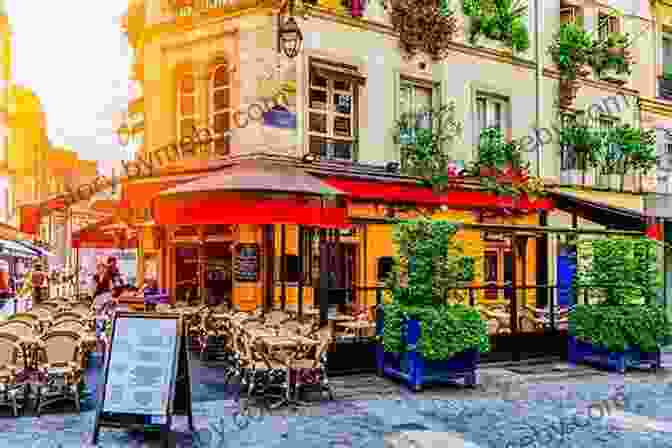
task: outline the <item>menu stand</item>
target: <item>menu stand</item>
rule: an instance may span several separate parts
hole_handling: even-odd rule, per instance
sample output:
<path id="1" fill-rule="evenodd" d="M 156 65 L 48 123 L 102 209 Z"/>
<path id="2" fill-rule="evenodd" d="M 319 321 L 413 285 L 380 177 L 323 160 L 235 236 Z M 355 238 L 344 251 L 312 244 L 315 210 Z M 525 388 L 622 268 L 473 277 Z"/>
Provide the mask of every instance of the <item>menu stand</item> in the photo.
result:
<path id="1" fill-rule="evenodd" d="M 187 415 L 190 432 L 194 432 L 192 405 L 189 359 L 185 337 L 184 321 L 179 314 L 171 313 L 147 313 L 117 312 L 114 319 L 112 336 L 109 346 L 105 369 L 104 382 L 100 391 L 101 395 L 98 403 L 92 439 L 92 444 L 97 445 L 101 427 L 105 427 L 144 431 L 160 431 L 162 446 L 167 447 L 171 446 L 172 422 L 173 415 Z M 104 411 L 106 392 L 108 385 L 109 374 L 117 322 L 121 318 L 158 319 L 173 319 L 177 320 L 176 328 L 177 332 L 175 351 L 177 362 L 173 362 L 170 374 L 169 397 L 166 415 L 146 415 L 134 413 L 125 413 Z M 153 393 L 160 394 L 159 390 Z"/>

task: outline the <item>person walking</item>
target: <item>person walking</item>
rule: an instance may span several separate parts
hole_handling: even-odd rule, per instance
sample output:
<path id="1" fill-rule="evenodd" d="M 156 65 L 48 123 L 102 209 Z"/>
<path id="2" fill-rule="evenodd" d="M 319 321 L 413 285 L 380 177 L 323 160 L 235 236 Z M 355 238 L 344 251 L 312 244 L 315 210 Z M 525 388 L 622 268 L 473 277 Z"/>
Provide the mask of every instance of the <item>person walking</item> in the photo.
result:
<path id="1" fill-rule="evenodd" d="M 43 270 L 43 264 L 37 263 L 33 271 L 30 276 L 30 280 L 32 291 L 33 306 L 40 304 L 46 298 L 47 284 L 47 274 Z"/>

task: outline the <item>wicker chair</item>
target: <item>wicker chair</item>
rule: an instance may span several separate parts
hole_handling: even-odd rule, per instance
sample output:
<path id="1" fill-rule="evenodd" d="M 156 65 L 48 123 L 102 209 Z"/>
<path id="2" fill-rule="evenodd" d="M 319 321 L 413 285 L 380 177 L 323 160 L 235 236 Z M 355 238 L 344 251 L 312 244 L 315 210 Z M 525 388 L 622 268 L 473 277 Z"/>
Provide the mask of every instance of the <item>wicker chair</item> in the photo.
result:
<path id="1" fill-rule="evenodd" d="M 52 316 L 52 321 L 54 324 L 64 320 L 75 320 L 84 321 L 88 319 L 88 314 L 84 314 L 76 312 L 69 311 L 67 312 L 63 312 L 56 314 Z"/>
<path id="2" fill-rule="evenodd" d="M 39 316 L 33 313 L 17 313 L 11 316 L 10 315 L 9 321 L 23 321 L 31 324 L 36 327 L 39 323 Z"/>
<path id="3" fill-rule="evenodd" d="M 271 358 L 266 355 L 263 350 L 256 349 L 250 335 L 244 331 L 238 332 L 238 339 L 237 348 L 240 352 L 241 380 L 241 384 L 247 393 L 247 401 L 242 407 L 241 411 L 245 411 L 253 396 L 261 397 L 268 406 L 275 407 L 269 401 L 274 398 L 274 401 L 282 401 L 288 387 L 287 380 L 288 365 Z M 272 393 L 273 389 L 277 390 L 279 385 L 280 393 Z M 242 396 L 243 390 L 240 391 Z"/>
<path id="4" fill-rule="evenodd" d="M 46 310 L 53 314 L 55 314 L 59 312 L 60 307 L 58 304 L 51 302 L 44 302 L 34 306 L 31 310 L 31 312 L 36 312 L 36 310 Z"/>
<path id="5" fill-rule="evenodd" d="M 40 331 L 31 323 L 21 320 L 14 320 L 0 323 L 0 332 L 10 334 L 18 338 L 18 343 L 22 350 L 19 358 L 23 363 L 25 368 L 33 367 L 34 363 L 32 357 L 35 344 Z"/>
<path id="6" fill-rule="evenodd" d="M 81 338 L 77 333 L 70 331 L 53 331 L 41 338 L 38 353 L 38 370 L 42 376 L 42 381 L 38 390 L 36 412 L 39 417 L 43 408 L 58 401 L 69 400 L 74 401 L 76 410 L 80 412 L 79 393 L 79 386 L 82 380 L 83 366 L 81 344 Z M 62 380 L 64 384 L 57 384 Z"/>
<path id="7" fill-rule="evenodd" d="M 302 387 L 318 387 L 321 393 L 326 392 L 329 400 L 334 400 L 333 392 L 329 383 L 327 375 L 327 356 L 329 347 L 332 342 L 332 335 L 331 330 L 328 326 L 318 330 L 315 334 L 319 341 L 319 345 L 309 348 L 300 349 L 300 355 L 290 363 L 294 379 L 296 398 L 298 398 Z"/>
<path id="8" fill-rule="evenodd" d="M 18 343 L 18 337 L 5 333 L 0 333 L 0 406 L 11 406 L 14 417 L 18 417 L 19 411 L 22 406 L 17 402 L 17 394 L 22 392 L 23 398 L 27 397 L 26 389 L 26 385 L 19 382 L 18 377 L 24 369 L 18 366 L 18 362 L 22 349 Z"/>

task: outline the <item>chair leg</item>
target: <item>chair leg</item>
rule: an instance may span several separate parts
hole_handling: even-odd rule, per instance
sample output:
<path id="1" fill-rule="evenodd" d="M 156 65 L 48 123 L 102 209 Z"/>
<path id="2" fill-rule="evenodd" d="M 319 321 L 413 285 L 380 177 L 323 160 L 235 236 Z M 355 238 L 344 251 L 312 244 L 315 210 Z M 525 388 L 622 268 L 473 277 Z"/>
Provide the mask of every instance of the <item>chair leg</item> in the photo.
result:
<path id="1" fill-rule="evenodd" d="M 16 394 L 17 390 L 13 389 L 7 392 L 10 398 L 13 414 L 15 418 L 19 416 L 18 413 L 19 410 L 16 398 Z"/>
<path id="2" fill-rule="evenodd" d="M 39 419 L 40 416 L 42 404 L 42 386 L 38 384 L 37 388 L 36 397 L 36 403 L 35 407 L 36 411 L 36 415 Z"/>
<path id="3" fill-rule="evenodd" d="M 78 386 L 77 384 L 74 384 L 70 386 L 71 390 L 72 391 L 76 409 L 77 413 L 80 413 L 80 400 Z"/>

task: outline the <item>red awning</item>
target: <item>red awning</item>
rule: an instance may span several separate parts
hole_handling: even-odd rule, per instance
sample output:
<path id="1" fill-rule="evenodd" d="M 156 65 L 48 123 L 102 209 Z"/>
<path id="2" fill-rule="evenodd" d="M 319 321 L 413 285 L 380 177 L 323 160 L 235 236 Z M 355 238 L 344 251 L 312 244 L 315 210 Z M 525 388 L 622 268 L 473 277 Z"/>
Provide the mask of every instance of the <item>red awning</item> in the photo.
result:
<path id="1" fill-rule="evenodd" d="M 305 201 L 300 198 L 279 199 L 275 198 L 243 198 L 235 194 L 209 194 L 190 197 L 157 197 L 153 204 L 153 216 L 156 223 L 162 225 L 236 224 L 252 224 L 256 225 L 273 224 L 293 224 L 331 228 L 347 228 L 351 226 L 347 221 L 347 212 L 345 208 L 331 207 L 323 207 Z"/>
<path id="2" fill-rule="evenodd" d="M 162 178 L 141 180 L 127 183 L 123 185 L 122 194 L 122 198 L 127 201 L 127 205 L 134 209 L 142 209 L 151 207 L 152 198 L 162 191 L 173 188 L 181 184 L 195 180 L 203 175 L 192 175 L 165 176 Z"/>
<path id="3" fill-rule="evenodd" d="M 41 218 L 40 207 L 35 205 L 27 205 L 25 206 L 21 206 L 20 211 L 20 228 L 21 232 L 28 234 L 35 235 L 39 235 L 40 231 L 40 226 Z"/>
<path id="4" fill-rule="evenodd" d="M 493 193 L 479 191 L 457 190 L 442 194 L 437 194 L 430 188 L 413 184 L 403 183 L 355 180 L 339 178 L 325 178 L 325 182 L 344 192 L 353 199 L 378 201 L 392 203 L 405 203 L 429 205 L 446 205 L 458 208 L 508 208 L 525 209 L 548 210 L 553 208 L 552 200 L 544 198 L 531 201 L 524 195 L 517 199 L 512 197 L 497 196 Z"/>
<path id="5" fill-rule="evenodd" d="M 128 231 L 126 237 L 122 236 L 123 232 L 108 231 L 108 229 L 114 229 L 118 228 L 117 222 L 115 218 L 111 217 L 97 222 L 81 229 L 72 235 L 72 248 L 118 249 L 128 249 L 137 248 L 138 244 L 137 237 L 134 231 Z"/>

